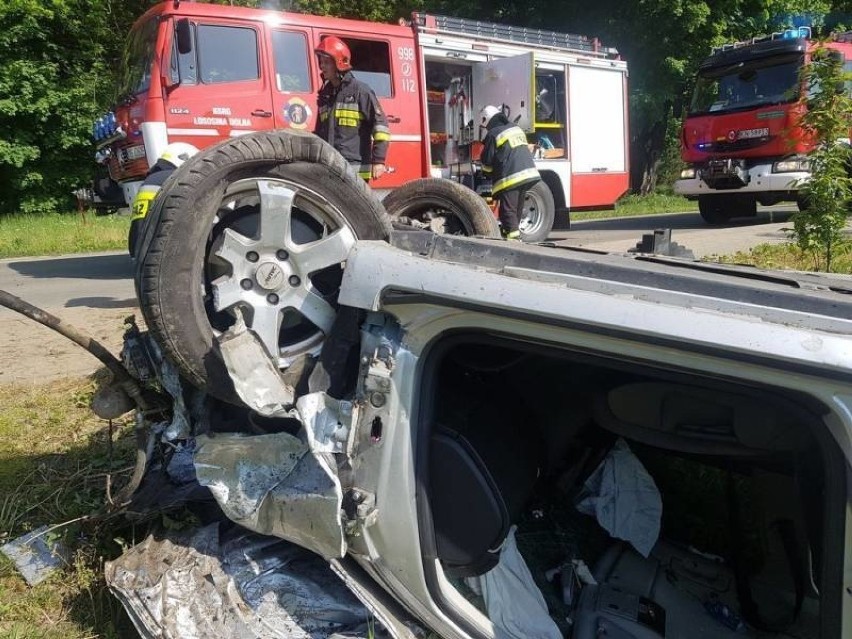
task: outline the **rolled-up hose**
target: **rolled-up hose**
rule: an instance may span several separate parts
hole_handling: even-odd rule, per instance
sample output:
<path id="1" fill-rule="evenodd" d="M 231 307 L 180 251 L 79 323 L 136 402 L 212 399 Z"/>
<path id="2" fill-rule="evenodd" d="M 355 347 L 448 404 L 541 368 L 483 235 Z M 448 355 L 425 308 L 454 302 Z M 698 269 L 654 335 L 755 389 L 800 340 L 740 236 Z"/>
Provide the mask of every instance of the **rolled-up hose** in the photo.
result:
<path id="1" fill-rule="evenodd" d="M 0 288 L 0 304 L 54 330 L 84 348 L 105 365 L 113 375 L 113 380 L 134 402 L 140 411 L 144 412 L 151 407 L 145 398 L 136 380 L 131 377 L 119 359 L 97 340 L 63 321 L 59 318 L 39 308 Z M 116 506 L 121 506 L 135 491 L 141 482 L 150 452 L 149 438 L 141 432 L 137 432 L 137 443 L 136 466 L 130 481 L 120 492 L 121 499 L 116 500 Z"/>

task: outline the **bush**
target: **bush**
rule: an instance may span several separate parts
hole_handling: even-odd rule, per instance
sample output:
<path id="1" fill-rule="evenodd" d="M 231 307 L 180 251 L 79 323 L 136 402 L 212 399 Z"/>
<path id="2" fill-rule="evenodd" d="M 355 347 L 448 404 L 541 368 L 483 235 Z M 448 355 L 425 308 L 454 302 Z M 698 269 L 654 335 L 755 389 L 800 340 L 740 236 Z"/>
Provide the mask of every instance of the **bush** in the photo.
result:
<path id="1" fill-rule="evenodd" d="M 852 179 L 849 172 L 852 167 L 852 151 L 848 143 L 837 143 L 841 139 L 847 139 L 852 125 L 852 101 L 847 86 L 852 74 L 843 70 L 843 60 L 823 44 L 813 51 L 811 62 L 802 68 L 802 75 L 808 91 L 807 110 L 801 120 L 802 128 L 816 141 L 816 148 L 809 156 L 811 179 L 802 189 L 805 208 L 793 217 L 794 227 L 791 234 L 799 248 L 812 256 L 817 270 L 830 271 L 836 253 L 844 244 L 843 231 L 845 227 L 852 193 Z"/>

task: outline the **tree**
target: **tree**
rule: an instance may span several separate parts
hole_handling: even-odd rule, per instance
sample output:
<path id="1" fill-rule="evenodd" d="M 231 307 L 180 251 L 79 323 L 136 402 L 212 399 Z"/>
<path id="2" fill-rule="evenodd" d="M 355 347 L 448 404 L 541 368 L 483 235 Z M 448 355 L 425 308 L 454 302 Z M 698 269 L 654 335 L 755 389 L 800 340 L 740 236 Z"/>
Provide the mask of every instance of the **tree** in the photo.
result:
<path id="1" fill-rule="evenodd" d="M 111 4 L 108 0 L 5 0 L 0 7 L 0 157 L 0 212 L 67 209 L 71 201 L 71 190 L 90 181 L 92 167 L 91 122 L 110 102 L 121 42 L 132 19 L 144 7 L 142 1 Z"/>
<path id="2" fill-rule="evenodd" d="M 816 148 L 809 156 L 811 178 L 804 186 L 804 200 L 806 204 L 793 218 L 794 225 L 792 234 L 799 248 L 813 256 L 816 270 L 830 271 L 835 249 L 844 242 L 843 231 L 846 225 L 848 208 L 852 199 L 852 150 L 847 142 L 837 143 L 842 139 L 848 140 L 849 132 L 852 127 L 852 98 L 848 89 L 852 74 L 844 71 L 842 58 L 822 44 L 813 52 L 810 63 L 802 68 L 802 75 L 808 94 L 806 111 L 801 120 L 802 128 L 816 142 Z"/>

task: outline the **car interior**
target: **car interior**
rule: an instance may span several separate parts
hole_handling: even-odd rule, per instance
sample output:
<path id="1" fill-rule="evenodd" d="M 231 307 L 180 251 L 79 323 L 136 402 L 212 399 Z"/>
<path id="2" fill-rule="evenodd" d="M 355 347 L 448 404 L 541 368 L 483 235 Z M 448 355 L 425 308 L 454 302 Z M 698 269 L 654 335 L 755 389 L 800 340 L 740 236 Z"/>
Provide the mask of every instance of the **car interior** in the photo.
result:
<path id="1" fill-rule="evenodd" d="M 473 583 L 497 566 L 510 529 L 550 615 L 564 638 L 767 637 L 810 638 L 840 636 L 831 619 L 839 619 L 845 488 L 842 458 L 819 415 L 826 409 L 812 399 L 736 380 L 736 370 L 723 379 L 489 337 L 465 335 L 447 338 L 428 355 L 421 402 L 418 477 L 426 489 L 419 503 L 425 569 L 431 594 L 448 615 L 464 627 L 465 617 L 454 603 L 460 594 L 478 613 L 487 616 L 488 605 Z M 628 538 L 615 538 L 592 515 L 581 513 L 575 505 L 598 467 L 607 460 L 622 441 L 652 479 L 662 503 L 658 537 L 646 558 Z M 648 519 L 643 504 L 631 499 L 630 487 L 617 484 L 600 502 L 634 527 Z M 438 557 L 438 569 L 424 557 Z"/>

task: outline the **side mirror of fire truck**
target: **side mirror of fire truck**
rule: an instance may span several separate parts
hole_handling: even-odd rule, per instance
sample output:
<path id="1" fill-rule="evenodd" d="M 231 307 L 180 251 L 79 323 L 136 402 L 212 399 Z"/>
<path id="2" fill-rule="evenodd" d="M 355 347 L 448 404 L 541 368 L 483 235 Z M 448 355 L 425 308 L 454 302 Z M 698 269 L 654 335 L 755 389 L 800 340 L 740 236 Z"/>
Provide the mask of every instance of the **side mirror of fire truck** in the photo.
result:
<path id="1" fill-rule="evenodd" d="M 175 34 L 178 52 L 183 55 L 190 53 L 193 46 L 190 21 L 186 18 L 182 18 L 177 21 L 175 29 Z"/>

